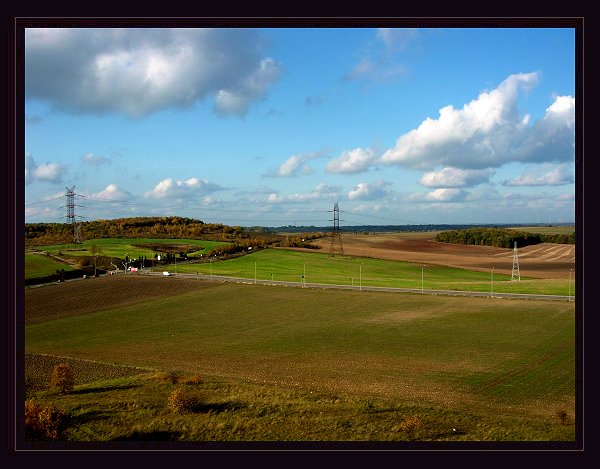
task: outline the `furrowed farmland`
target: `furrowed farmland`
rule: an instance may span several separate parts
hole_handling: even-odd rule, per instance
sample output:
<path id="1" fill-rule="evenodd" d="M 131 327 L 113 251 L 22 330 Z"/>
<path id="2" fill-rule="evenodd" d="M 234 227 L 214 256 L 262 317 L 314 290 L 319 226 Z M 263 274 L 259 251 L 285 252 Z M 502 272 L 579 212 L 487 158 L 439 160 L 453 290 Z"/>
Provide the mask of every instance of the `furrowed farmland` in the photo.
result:
<path id="1" fill-rule="evenodd" d="M 228 260 L 211 260 L 168 267 L 171 276 L 124 273 L 25 288 L 25 385 L 27 402 L 53 409 L 63 417 L 59 441 L 185 441 L 189 442 L 292 441 L 393 441 L 406 444 L 422 441 L 574 442 L 576 438 L 576 326 L 575 301 L 468 297 L 366 290 L 359 287 L 400 282 L 418 290 L 427 280 L 441 289 L 461 289 L 468 284 L 473 291 L 486 291 L 490 286 L 490 270 L 465 258 L 461 267 L 430 251 L 427 264 L 398 237 L 394 239 L 403 249 L 389 248 L 390 235 L 362 236 L 344 238 L 345 255 L 333 259 L 322 251 L 266 249 Z M 536 282 L 550 295 L 574 295 L 574 274 L 555 264 L 562 258 L 557 246 L 540 246 L 528 253 L 532 261 L 522 263 L 524 292 L 535 291 Z M 512 251 L 477 246 L 477 258 L 497 256 L 496 282 L 515 285 L 502 262 L 511 260 Z M 51 385 L 53 369 L 60 363 L 69 365 L 75 379 L 71 390 L 61 393 Z M 388 256 L 360 256 L 357 250 L 380 249 L 385 236 Z M 308 284 L 346 285 L 356 288 L 303 288 Z M 574 252 L 563 251 L 565 265 L 573 264 Z M 222 280 L 231 274 L 248 279 L 243 283 Z M 426 234 L 413 234 L 413 242 L 427 242 Z M 548 262 L 548 271 L 540 274 L 543 263 Z"/>

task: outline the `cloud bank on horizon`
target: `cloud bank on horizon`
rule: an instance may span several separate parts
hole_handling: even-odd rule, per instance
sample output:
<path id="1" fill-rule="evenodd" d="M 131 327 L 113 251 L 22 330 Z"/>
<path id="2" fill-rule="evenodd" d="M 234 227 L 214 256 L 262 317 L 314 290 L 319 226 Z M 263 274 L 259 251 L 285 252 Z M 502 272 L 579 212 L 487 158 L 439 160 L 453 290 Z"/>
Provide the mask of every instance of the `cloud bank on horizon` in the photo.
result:
<path id="1" fill-rule="evenodd" d="M 127 157 L 108 157 L 106 148 L 79 142 L 73 148 L 90 145 L 70 161 L 46 161 L 50 155 L 25 153 L 25 185 L 31 193 L 36 186 L 72 183 L 75 166 L 102 174 L 80 190 L 92 198 L 128 203 L 127 213 L 149 214 L 150 202 L 169 201 L 169 207 L 193 207 L 227 211 L 247 205 L 247 212 L 292 213 L 297 205 L 346 201 L 349 212 L 363 216 L 380 214 L 400 220 L 414 220 L 426 208 L 432 215 L 462 210 L 467 214 L 475 207 L 482 213 L 509 213 L 511 207 L 552 212 L 552 204 L 574 215 L 575 97 L 569 94 L 554 94 L 537 120 L 519 110 L 544 79 L 544 73 L 536 70 L 509 74 L 499 83 L 481 90 L 461 106 L 439 103 L 437 114 L 414 122 L 408 130 L 395 134 L 395 144 L 381 150 L 379 145 L 348 146 L 334 155 L 326 136 L 307 151 L 305 146 L 285 156 L 278 151 L 263 160 L 255 157 L 256 176 L 247 170 L 234 180 L 209 170 L 207 162 L 185 162 L 190 171 L 183 177 L 175 173 L 176 164 L 167 157 L 160 177 L 143 176 L 145 190 L 134 190 L 117 182 L 118 170 L 128 164 Z M 144 29 L 32 28 L 26 30 L 25 81 L 26 110 L 42 103 L 49 109 L 43 118 L 27 113 L 27 127 L 32 133 L 58 115 L 93 119 L 99 124 L 120 115 L 138 124 L 149 121 L 211 105 L 212 118 L 203 113 L 196 132 L 209 140 L 202 127 L 266 126 L 254 110 L 265 101 L 279 99 L 287 77 L 292 74 L 292 57 L 275 58 L 266 52 L 265 38 L 256 29 Z M 400 59 L 421 36 L 419 29 L 376 29 L 372 43 L 379 46 L 359 55 L 340 83 L 363 81 L 390 86 L 410 72 Z M 277 136 L 267 128 L 265 135 L 235 148 L 246 155 L 215 159 L 214 166 L 242 167 L 256 153 L 271 151 L 265 136 Z M 297 101 L 319 103 L 308 108 L 322 110 L 329 102 L 316 90 Z M 26 217 L 44 216 L 51 212 L 26 200 Z M 118 145 L 131 146 L 131 142 L 112 130 L 105 131 Z M 562 187 L 570 188 L 554 197 L 533 190 Z M 272 112 L 268 118 L 285 120 L 285 112 Z M 274 184 L 270 187 L 261 186 L 265 176 Z M 239 137 L 219 137 L 227 144 Z M 372 141 L 378 140 L 375 124 Z M 229 194 L 237 189 L 237 200 Z M 394 112 L 392 107 L 381 114 Z"/>

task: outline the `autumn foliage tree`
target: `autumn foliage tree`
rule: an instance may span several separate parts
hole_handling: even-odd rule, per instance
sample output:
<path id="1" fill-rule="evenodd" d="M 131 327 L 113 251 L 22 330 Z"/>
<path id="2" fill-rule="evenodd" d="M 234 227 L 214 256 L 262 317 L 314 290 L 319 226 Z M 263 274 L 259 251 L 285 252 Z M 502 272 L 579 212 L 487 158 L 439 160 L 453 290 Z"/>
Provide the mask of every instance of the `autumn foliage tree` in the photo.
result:
<path id="1" fill-rule="evenodd" d="M 66 393 L 72 391 L 74 384 L 74 378 L 71 366 L 69 364 L 63 363 L 54 366 L 51 377 L 51 383 L 52 387 L 59 389 L 61 393 Z"/>

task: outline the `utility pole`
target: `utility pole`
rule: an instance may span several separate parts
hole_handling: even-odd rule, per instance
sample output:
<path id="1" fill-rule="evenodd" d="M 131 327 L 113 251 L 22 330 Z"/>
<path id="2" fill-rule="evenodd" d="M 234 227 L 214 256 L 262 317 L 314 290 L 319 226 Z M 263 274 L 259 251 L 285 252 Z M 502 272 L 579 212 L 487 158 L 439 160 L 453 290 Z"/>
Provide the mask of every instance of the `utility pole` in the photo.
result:
<path id="1" fill-rule="evenodd" d="M 362 263 L 360 264 L 359 279 L 359 290 L 362 291 Z"/>

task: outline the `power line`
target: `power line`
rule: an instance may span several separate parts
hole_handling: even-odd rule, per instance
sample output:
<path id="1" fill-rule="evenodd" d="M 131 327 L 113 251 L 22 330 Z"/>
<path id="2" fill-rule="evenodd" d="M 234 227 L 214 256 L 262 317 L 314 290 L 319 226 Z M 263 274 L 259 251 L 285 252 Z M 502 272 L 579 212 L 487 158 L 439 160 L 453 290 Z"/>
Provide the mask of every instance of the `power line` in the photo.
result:
<path id="1" fill-rule="evenodd" d="M 43 203 L 53 202 L 52 201 L 61 199 L 65 197 L 65 195 L 63 195 L 57 197 L 45 200 L 25 204 L 26 207 Z"/>

